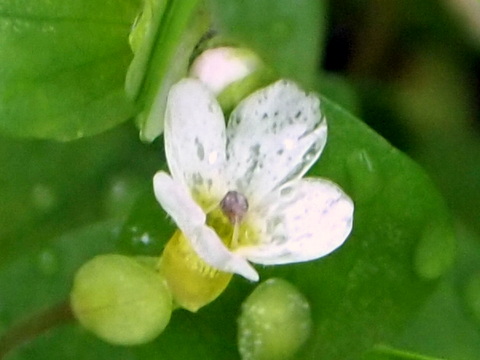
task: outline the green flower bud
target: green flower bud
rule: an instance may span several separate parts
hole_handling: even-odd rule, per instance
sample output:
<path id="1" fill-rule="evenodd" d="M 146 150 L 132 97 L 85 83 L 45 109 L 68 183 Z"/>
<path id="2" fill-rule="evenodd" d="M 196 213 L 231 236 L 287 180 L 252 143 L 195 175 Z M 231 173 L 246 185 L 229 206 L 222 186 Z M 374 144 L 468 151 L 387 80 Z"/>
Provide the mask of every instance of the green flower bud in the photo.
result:
<path id="1" fill-rule="evenodd" d="M 256 90 L 276 80 L 276 76 L 253 51 L 243 48 L 238 48 L 225 46 L 207 49 L 194 60 L 190 68 L 189 76 L 198 79 L 217 96 L 219 102 L 223 110 L 227 113 L 231 112 L 236 105 L 244 98 Z"/>
<path id="2" fill-rule="evenodd" d="M 190 70 L 190 76 L 200 79 L 213 93 L 217 95 L 234 82 L 239 81 L 250 75 L 262 66 L 262 62 L 258 56 L 250 50 L 230 47 L 218 47 L 206 50 L 197 57 L 192 64 Z"/>
<path id="3" fill-rule="evenodd" d="M 305 342 L 310 334 L 312 326 L 310 307 L 306 299 L 293 285 L 282 279 L 270 279 L 257 287 L 242 305 L 242 311 L 238 323 L 239 328 L 238 341 L 239 351 L 243 360 L 273 360 L 280 359 L 284 360 L 292 357 Z"/>
<path id="4" fill-rule="evenodd" d="M 132 258 L 120 255 L 109 254 L 96 257 L 82 266 L 76 274 L 71 295 L 71 307 L 76 317 L 83 326 L 107 342 L 119 345 L 133 345 L 145 343 L 153 339 L 161 333 L 169 322 L 172 310 L 172 298 L 163 278 L 143 261 L 141 263 Z"/>

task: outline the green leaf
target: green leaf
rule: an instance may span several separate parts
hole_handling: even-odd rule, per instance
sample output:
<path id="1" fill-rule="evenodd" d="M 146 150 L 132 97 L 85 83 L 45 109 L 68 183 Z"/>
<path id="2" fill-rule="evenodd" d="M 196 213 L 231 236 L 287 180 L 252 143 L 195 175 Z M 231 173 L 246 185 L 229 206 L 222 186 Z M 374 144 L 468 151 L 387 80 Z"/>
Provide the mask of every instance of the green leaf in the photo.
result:
<path id="1" fill-rule="evenodd" d="M 0 137 L 0 161 L 2 168 L 0 175 L 0 251 L 1 255 L 0 266 L 24 252 L 25 248 L 38 249 L 44 241 L 60 235 L 65 231 L 104 218 L 116 217 L 121 218 L 128 215 L 133 196 L 151 185 L 151 176 L 158 166 L 158 152 L 154 146 L 147 148 L 138 142 L 138 133 L 132 124 L 126 124 L 101 135 L 64 143 L 40 140 L 13 139 Z"/>
<path id="2" fill-rule="evenodd" d="M 139 9 L 139 0 L 83 0 L 72 2 L 56 0 L 21 1 L 7 0 L 0 5 L 0 64 L 0 132 L 15 136 L 69 140 L 99 133 L 129 118 L 134 114 L 132 102 L 127 99 L 124 90 L 125 73 L 132 57 L 128 44 L 128 35 L 134 19 Z"/>
<path id="3" fill-rule="evenodd" d="M 430 357 L 419 354 L 404 351 L 385 346 L 376 346 L 373 350 L 367 353 L 361 360 L 442 360 L 442 359 Z"/>
<path id="4" fill-rule="evenodd" d="M 248 0 L 244 1 L 226 0 L 211 0 L 214 22 L 221 31 L 221 35 L 229 36 L 234 42 L 240 42 L 242 46 L 249 47 L 260 55 L 267 64 L 275 68 L 279 73 L 281 77 L 292 78 L 310 86 L 318 71 L 326 25 L 324 16 L 326 5 L 324 1 L 314 0 L 301 0 L 293 2 L 288 0 Z"/>
<path id="5" fill-rule="evenodd" d="M 454 254 L 453 238 L 447 213 L 442 200 L 422 170 L 403 154 L 393 148 L 364 124 L 331 102 L 324 100 L 322 105 L 329 122 L 329 139 L 324 153 L 309 175 L 322 176 L 339 183 L 355 202 L 354 230 L 346 243 L 331 255 L 317 261 L 281 266 L 258 267 L 262 281 L 272 277 L 283 278 L 290 282 L 305 296 L 311 307 L 313 324 L 312 335 L 297 355 L 297 359 L 357 359 L 376 344 L 390 342 L 410 322 L 437 284 L 437 278 L 447 270 Z M 87 359 L 101 355 L 110 358 L 126 358 L 157 359 L 160 353 L 163 359 L 237 359 L 237 320 L 241 305 L 256 285 L 236 276 L 225 292 L 218 299 L 195 314 L 181 310 L 173 312 L 171 321 L 162 335 L 151 344 L 134 348 L 112 348 L 73 326 L 55 330 L 49 337 L 42 337 L 18 353 L 17 359 L 49 359 L 64 358 L 74 354 L 79 359 Z M 35 275 L 32 258 L 20 260 L 28 265 L 16 265 L 3 271 L 9 275 L 0 274 L 0 284 L 4 292 L 8 322 L 34 308 L 35 299 L 29 299 L 30 307 L 21 307 L 13 300 L 25 295 L 17 290 L 19 283 L 34 281 L 36 288 L 48 287 L 48 283 Z M 132 214 L 123 233 L 130 231 L 136 221 L 165 242 L 173 232 L 171 223 L 157 208 L 137 205 L 134 211 L 142 215 L 137 217 Z M 71 255 L 81 248 L 88 248 L 102 240 L 96 236 L 94 244 L 84 239 L 68 237 L 70 249 L 61 250 L 61 270 Z M 427 262 L 435 271 L 426 273 L 418 263 L 419 259 L 426 259 L 425 252 L 432 255 Z M 65 291 L 65 282 L 69 275 L 50 280 Z M 432 228 L 444 229 L 436 233 L 437 241 L 432 242 L 430 232 Z M 47 302 L 39 297 L 38 306 Z M 149 202 L 154 203 L 153 194 Z"/>
<path id="6" fill-rule="evenodd" d="M 55 241 L 45 245 L 44 250 L 26 252 L 23 257 L 3 268 L 0 273 L 0 283 L 3 290 L 0 299 L 1 304 L 0 313 L 0 332 L 3 336 L 6 330 L 20 319 L 25 319 L 29 316 L 67 299 L 69 295 L 74 273 L 83 263 L 95 254 L 112 251 L 115 244 L 113 240 L 118 230 L 118 224 L 112 223 L 105 223 L 65 235 Z M 47 353 L 40 355 L 49 357 Z M 25 358 L 29 358 L 28 354 Z"/>
<path id="7" fill-rule="evenodd" d="M 0 337 L 15 322 L 61 301 L 66 299 L 71 289 L 72 280 L 76 271 L 82 264 L 95 255 L 114 251 L 119 229 L 118 222 L 106 222 L 85 228 L 65 235 L 48 244 L 42 252 L 27 252 L 23 257 L 0 270 L 0 286 L 2 290 L 0 297 Z M 235 343 L 229 337 L 227 342 L 222 335 L 223 320 L 218 321 L 218 308 L 213 308 L 214 312 L 210 311 L 194 314 L 183 311 L 174 312 L 171 322 L 163 334 L 153 343 L 140 347 L 129 348 L 112 346 L 96 338 L 74 323 L 53 329 L 47 336 L 40 336 L 28 345 L 14 351 L 9 359 L 63 359 L 73 356 L 77 359 L 91 359 L 99 357 L 117 359 L 157 359 L 160 353 L 163 359 L 216 359 L 235 358 Z M 235 321 L 230 321 L 229 327 L 236 326 Z M 50 253 L 48 257 L 42 256 L 46 252 Z"/>
<path id="8" fill-rule="evenodd" d="M 455 252 L 453 229 L 443 201 L 421 168 L 377 135 L 365 125 L 331 102 L 323 99 L 322 108 L 329 123 L 329 141 L 319 161 L 309 174 L 325 177 L 338 183 L 352 198 L 355 204 L 354 223 L 353 231 L 346 243 L 339 250 L 319 261 L 291 266 L 291 270 L 275 269 L 270 272 L 278 277 L 280 271 L 310 299 L 316 325 L 315 336 L 300 358 L 305 359 L 355 359 L 363 352 L 375 344 L 385 342 L 394 337 L 411 319 L 433 289 L 436 281 L 425 277 L 415 260 L 418 251 L 426 251 L 421 244 L 427 239 L 431 256 L 430 263 L 439 264 L 440 271 L 436 272 L 437 277 L 448 269 L 453 260 Z M 445 230 L 438 234 L 435 242 L 429 242 L 431 228 L 440 228 Z M 441 249 L 447 254 L 437 252 L 437 246 Z"/>
<path id="9" fill-rule="evenodd" d="M 149 190 L 142 194 L 137 200 L 129 216 L 123 226 L 119 237 L 118 246 L 119 251 L 126 254 L 141 256 L 158 256 L 162 251 L 169 239 L 176 229 L 175 225 L 171 222 L 165 221 L 166 215 L 161 208 L 154 195 L 152 186 Z"/>
<path id="10" fill-rule="evenodd" d="M 186 75 L 190 57 L 195 46 L 201 37 L 208 29 L 208 23 L 205 11 L 199 4 L 200 0 L 172 0 L 167 2 L 159 1 L 146 1 L 144 14 L 148 19 L 140 18 L 139 22 L 142 34 L 132 33 L 132 40 L 136 49 L 135 57 L 128 71 L 126 89 L 130 98 L 135 101 L 140 113 L 136 116 L 136 121 L 140 129 L 140 136 L 142 140 L 151 142 L 163 132 L 163 118 L 168 92 L 172 85 Z"/>
<path id="11" fill-rule="evenodd" d="M 355 202 L 354 230 L 347 242 L 333 254 L 317 261 L 283 266 L 259 268 L 262 280 L 272 277 L 285 278 L 301 290 L 310 302 L 315 325 L 314 334 L 297 359 L 355 359 L 374 345 L 392 340 L 412 319 L 434 289 L 440 276 L 449 269 L 455 254 L 455 241 L 449 217 L 443 201 L 422 169 L 402 153 L 395 149 L 361 122 L 328 100 L 323 100 L 323 107 L 329 126 L 329 139 L 324 153 L 309 175 L 326 177 L 340 184 Z M 209 328 L 232 347 L 236 341 L 235 321 L 242 301 L 255 286 L 236 276 L 234 281 L 220 298 L 200 312 L 205 318 L 192 317 L 197 325 Z M 129 229 L 136 229 L 138 233 L 149 234 L 148 239 L 159 238 L 158 233 L 172 233 L 171 223 L 165 222 L 151 194 L 150 205 L 144 201 L 132 214 L 124 233 L 127 240 Z M 129 250 L 135 253 L 144 253 L 132 245 Z M 132 233 L 132 242 L 138 242 L 136 233 Z"/>
<path id="12" fill-rule="evenodd" d="M 458 231 L 458 260 L 454 269 L 442 282 L 438 288 L 425 305 L 417 317 L 404 332 L 392 345 L 413 351 L 420 352 L 444 359 L 455 360 L 476 360 L 480 351 L 480 317 L 478 317 L 478 309 L 480 294 L 478 287 L 472 289 L 472 285 L 478 282 L 480 258 L 480 236 L 463 226 Z"/>

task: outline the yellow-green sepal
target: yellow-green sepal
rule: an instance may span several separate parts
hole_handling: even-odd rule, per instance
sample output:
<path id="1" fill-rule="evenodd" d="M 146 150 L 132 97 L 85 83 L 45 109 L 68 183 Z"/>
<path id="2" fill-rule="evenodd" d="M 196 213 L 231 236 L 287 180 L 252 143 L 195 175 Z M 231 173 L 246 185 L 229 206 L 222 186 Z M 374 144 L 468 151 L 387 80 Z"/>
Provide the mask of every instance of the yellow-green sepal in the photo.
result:
<path id="1" fill-rule="evenodd" d="M 165 278 L 172 294 L 174 300 L 177 305 L 190 311 L 194 312 L 216 299 L 225 289 L 229 283 L 232 277 L 232 273 L 225 273 L 213 268 L 204 262 L 195 252 L 183 234 L 178 229 L 166 246 L 158 265 L 159 271 Z"/>

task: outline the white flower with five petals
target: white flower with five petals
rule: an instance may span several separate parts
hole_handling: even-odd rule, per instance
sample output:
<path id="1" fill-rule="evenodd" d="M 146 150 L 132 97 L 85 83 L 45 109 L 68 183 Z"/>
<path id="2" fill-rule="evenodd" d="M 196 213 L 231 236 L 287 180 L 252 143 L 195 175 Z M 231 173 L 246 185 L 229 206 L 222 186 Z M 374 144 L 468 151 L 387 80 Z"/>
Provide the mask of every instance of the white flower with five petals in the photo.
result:
<path id="1" fill-rule="evenodd" d="M 351 231 L 353 218 L 353 202 L 336 184 L 323 178 L 301 178 L 317 160 L 327 142 L 327 121 L 321 112 L 319 99 L 313 95 L 307 95 L 292 82 L 281 80 L 252 94 L 241 102 L 232 113 L 227 126 L 221 109 L 214 96 L 201 82 L 193 79 L 184 79 L 172 87 L 167 102 L 164 133 L 166 156 L 171 175 L 161 171 L 154 176 L 154 189 L 157 200 L 177 225 L 199 257 L 212 267 L 225 272 L 237 273 L 251 280 L 258 281 L 258 274 L 249 262 L 266 265 L 302 262 L 319 258 L 332 252 L 343 243 Z M 215 227 L 207 225 L 208 214 L 220 208 L 233 225 L 233 239 L 223 239 Z"/>

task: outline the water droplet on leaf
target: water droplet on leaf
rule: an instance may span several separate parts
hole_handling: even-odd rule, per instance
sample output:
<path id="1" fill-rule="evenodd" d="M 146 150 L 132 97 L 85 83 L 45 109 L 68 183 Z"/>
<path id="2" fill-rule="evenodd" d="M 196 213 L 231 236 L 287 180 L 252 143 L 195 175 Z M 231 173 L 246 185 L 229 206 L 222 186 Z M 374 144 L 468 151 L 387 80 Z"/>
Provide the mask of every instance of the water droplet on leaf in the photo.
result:
<path id="1" fill-rule="evenodd" d="M 292 26 L 291 22 L 286 20 L 282 20 L 284 21 L 277 21 L 271 24 L 269 29 L 272 37 L 279 39 L 291 38 L 293 33 L 294 33 L 293 29 L 296 27 Z"/>
<path id="2" fill-rule="evenodd" d="M 456 242 L 454 233 L 452 228 L 446 224 L 436 223 L 431 223 L 424 231 L 415 251 L 414 265 L 416 273 L 422 278 L 428 280 L 432 280 L 436 279 L 445 273 L 450 267 L 454 260 L 456 252 Z"/>
<path id="3" fill-rule="evenodd" d="M 110 180 L 107 191 L 105 195 L 104 205 L 105 213 L 108 218 L 124 218 L 128 216 L 129 212 L 142 189 L 142 185 L 140 180 L 130 175 L 120 175 Z"/>
<path id="4" fill-rule="evenodd" d="M 36 184 L 32 190 L 32 201 L 35 208 L 42 212 L 48 212 L 52 211 L 57 204 L 58 203 L 58 199 L 56 194 L 52 187 L 44 184 Z"/>
<path id="5" fill-rule="evenodd" d="M 150 188 L 149 191 L 140 196 L 132 208 L 129 216 L 122 229 L 119 239 L 119 249 L 128 254 L 157 256 L 161 253 L 165 245 L 175 230 L 175 226 L 168 220 L 166 215 L 157 202 Z"/>
<path id="6" fill-rule="evenodd" d="M 312 326 L 310 307 L 305 297 L 292 285 L 285 280 L 273 278 L 268 280 L 257 287 L 242 305 L 242 311 L 238 321 L 238 341 L 239 351 L 243 360 L 266 360 L 287 359 L 293 356 L 309 337 Z"/>
<path id="7" fill-rule="evenodd" d="M 465 295 L 466 303 L 471 313 L 477 322 L 480 323 L 480 272 L 470 277 L 466 285 L 465 290 Z"/>
<path id="8" fill-rule="evenodd" d="M 351 183 L 350 191 L 356 202 L 365 202 L 374 198 L 378 193 L 381 190 L 382 184 L 381 178 L 376 165 L 366 150 L 362 150 L 352 153 L 347 159 L 346 166 Z"/>
<path id="9" fill-rule="evenodd" d="M 37 255 L 38 266 L 41 272 L 46 275 L 52 275 L 56 273 L 59 269 L 59 261 L 58 257 L 55 252 L 51 249 L 44 249 L 38 253 L 38 257 Z"/>
<path id="10" fill-rule="evenodd" d="M 122 248 L 131 254 L 142 255 L 159 255 L 163 249 L 164 241 L 161 241 L 156 234 L 147 229 L 142 228 L 137 226 L 132 226 L 128 227 L 124 227 L 122 234 L 122 239 L 123 241 Z"/>

